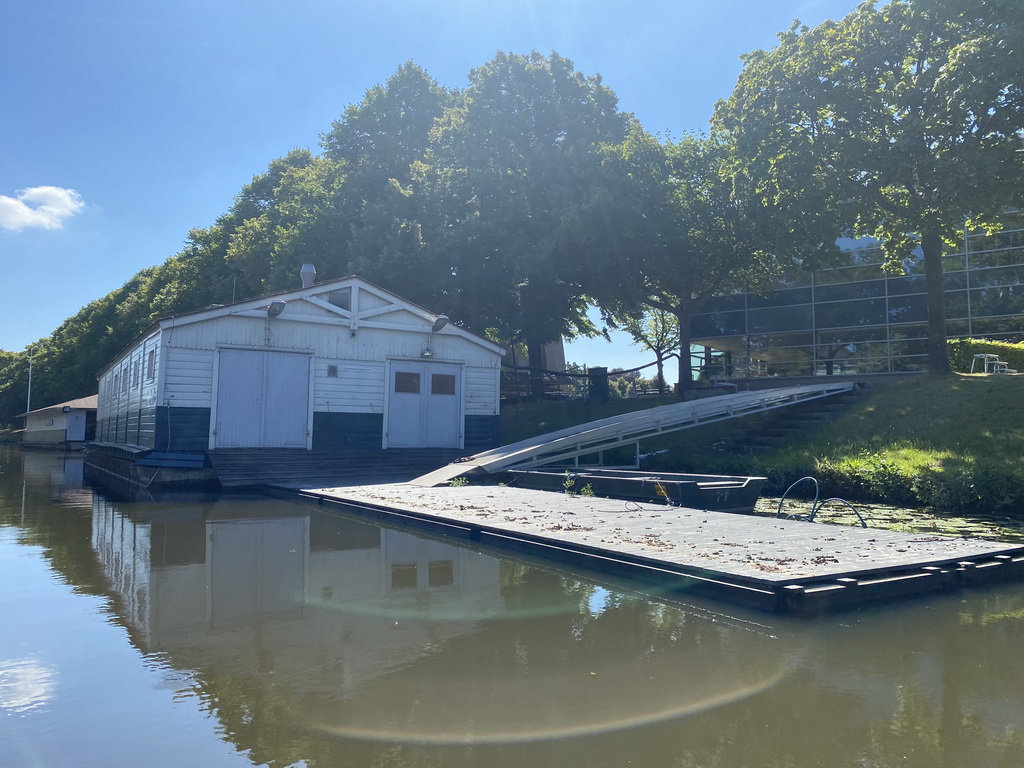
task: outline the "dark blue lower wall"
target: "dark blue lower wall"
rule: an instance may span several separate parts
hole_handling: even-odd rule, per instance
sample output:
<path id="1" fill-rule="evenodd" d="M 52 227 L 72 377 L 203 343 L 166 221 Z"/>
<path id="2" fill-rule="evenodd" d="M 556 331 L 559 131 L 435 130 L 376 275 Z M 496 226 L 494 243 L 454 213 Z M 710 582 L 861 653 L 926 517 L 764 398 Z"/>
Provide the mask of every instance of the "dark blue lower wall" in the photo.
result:
<path id="1" fill-rule="evenodd" d="M 154 449 L 162 451 L 206 451 L 209 442 L 210 420 L 210 408 L 191 408 L 158 406 L 155 415 L 155 434 Z"/>
<path id="2" fill-rule="evenodd" d="M 383 414 L 314 412 L 313 425 L 313 450 L 333 450 L 349 448 L 358 448 L 372 450 L 380 450 L 382 445 L 383 425 Z"/>
<path id="3" fill-rule="evenodd" d="M 97 440 L 103 442 L 138 445 L 161 451 L 205 451 L 208 447 L 210 424 L 210 410 L 206 408 L 185 408 L 160 406 L 117 416 L 100 422 L 97 429 Z M 384 417 L 380 414 L 352 413 L 327 413 L 315 412 L 313 422 L 313 449 L 318 450 L 356 449 L 381 450 Z M 500 444 L 499 418 L 495 416 L 466 416 L 465 421 L 465 448 L 475 451 L 490 449 Z"/>
<path id="4" fill-rule="evenodd" d="M 465 416 L 465 448 L 477 451 L 494 448 L 500 445 L 500 420 L 498 416 Z"/>

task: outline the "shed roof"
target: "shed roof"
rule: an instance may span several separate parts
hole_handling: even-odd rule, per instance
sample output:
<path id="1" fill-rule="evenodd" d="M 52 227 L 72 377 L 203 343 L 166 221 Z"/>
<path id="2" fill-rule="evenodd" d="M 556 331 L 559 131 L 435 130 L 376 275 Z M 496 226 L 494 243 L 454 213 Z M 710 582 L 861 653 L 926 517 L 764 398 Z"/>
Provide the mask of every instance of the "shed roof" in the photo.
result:
<path id="1" fill-rule="evenodd" d="M 391 291 L 355 275 L 344 277 L 316 283 L 308 287 L 300 287 L 224 304 L 218 304 L 162 318 L 155 322 L 106 364 L 97 374 L 97 378 L 121 360 L 127 352 L 135 347 L 140 339 L 159 329 L 200 322 L 224 316 L 266 309 L 270 302 L 276 300 L 288 301 L 305 298 L 347 286 L 358 285 L 371 291 L 388 297 L 398 305 L 428 323 L 432 323 L 439 315 L 399 296 Z M 503 347 L 483 337 L 462 328 L 452 323 L 445 327 L 445 333 L 453 333 L 502 356 L 506 352 Z"/>
<path id="2" fill-rule="evenodd" d="M 19 414 L 17 417 L 24 417 L 30 414 L 36 414 L 51 411 L 61 411 L 66 407 L 72 410 L 97 410 L 98 406 L 98 395 L 94 394 L 87 397 L 75 399 L 52 405 Z"/>

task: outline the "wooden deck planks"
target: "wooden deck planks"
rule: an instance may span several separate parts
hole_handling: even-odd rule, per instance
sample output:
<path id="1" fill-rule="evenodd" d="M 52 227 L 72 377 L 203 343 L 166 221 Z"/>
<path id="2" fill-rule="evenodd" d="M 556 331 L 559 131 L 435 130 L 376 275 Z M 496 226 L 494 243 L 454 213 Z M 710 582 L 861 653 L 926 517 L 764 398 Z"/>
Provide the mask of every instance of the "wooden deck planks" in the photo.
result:
<path id="1" fill-rule="evenodd" d="M 446 525 L 461 526 L 477 539 L 482 532 L 498 541 L 532 542 L 567 560 L 558 553 L 585 553 L 592 561 L 659 569 L 715 580 L 776 596 L 807 601 L 806 593 L 820 593 L 817 602 L 842 603 L 828 592 L 846 592 L 844 599 L 851 600 L 850 587 L 873 585 L 877 598 L 892 595 L 950 586 L 951 578 L 939 579 L 952 571 L 1006 565 L 1018 576 L 1024 574 L 1024 547 L 997 542 L 930 535 L 919 535 L 696 510 L 602 498 L 582 497 L 505 486 L 423 487 L 404 483 L 301 490 L 306 498 L 370 506 Z M 868 594 L 861 589 L 858 600 Z"/>

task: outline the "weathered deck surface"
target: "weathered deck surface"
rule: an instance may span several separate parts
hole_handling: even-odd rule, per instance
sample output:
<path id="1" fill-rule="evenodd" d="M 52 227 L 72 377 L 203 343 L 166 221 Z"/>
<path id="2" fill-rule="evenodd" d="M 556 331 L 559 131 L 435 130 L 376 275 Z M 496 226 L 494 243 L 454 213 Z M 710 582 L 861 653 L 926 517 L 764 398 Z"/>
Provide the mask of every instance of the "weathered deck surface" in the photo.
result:
<path id="1" fill-rule="evenodd" d="M 722 598 L 768 610 L 807 613 L 910 594 L 948 590 L 994 580 L 1024 578 L 1024 546 L 933 535 L 919 535 L 687 509 L 602 498 L 582 497 L 503 486 L 475 486 L 428 488 L 402 483 L 284 491 L 317 503 L 343 503 L 361 506 L 375 516 L 604 571 Z"/>

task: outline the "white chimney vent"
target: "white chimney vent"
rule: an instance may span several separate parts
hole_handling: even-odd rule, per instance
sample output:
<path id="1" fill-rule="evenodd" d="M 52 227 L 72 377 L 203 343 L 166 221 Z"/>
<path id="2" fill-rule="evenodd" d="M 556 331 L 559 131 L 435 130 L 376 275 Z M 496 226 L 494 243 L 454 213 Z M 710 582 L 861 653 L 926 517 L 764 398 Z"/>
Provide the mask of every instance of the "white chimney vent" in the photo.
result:
<path id="1" fill-rule="evenodd" d="M 303 288 L 309 288 L 314 284 L 316 276 L 316 270 L 313 264 L 307 263 L 302 265 L 300 272 Z"/>

